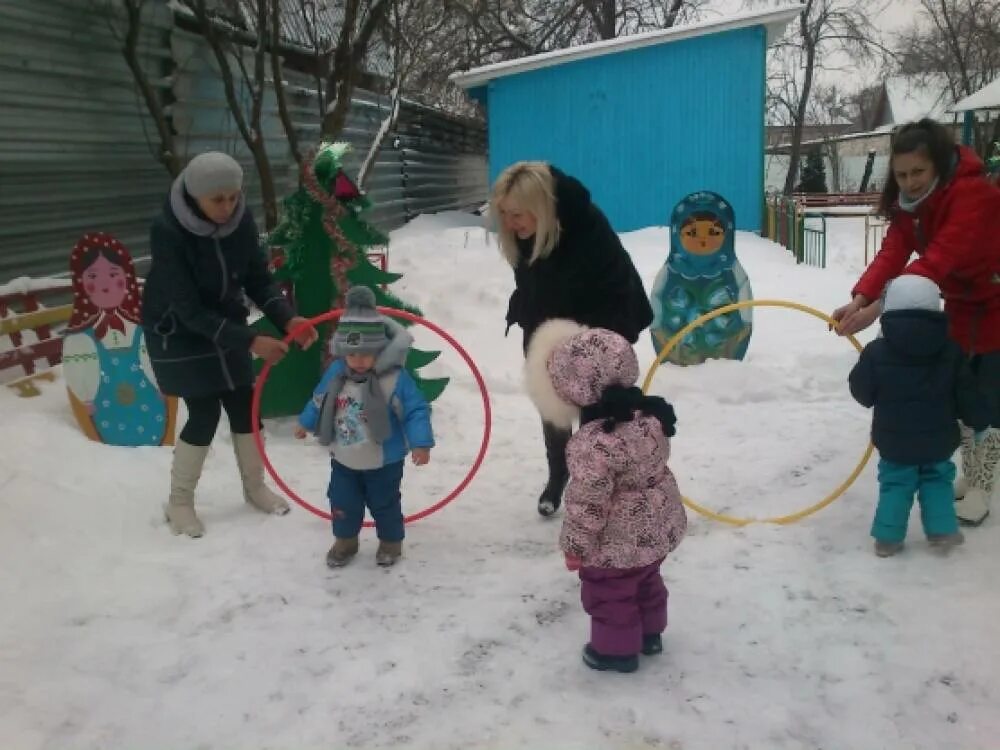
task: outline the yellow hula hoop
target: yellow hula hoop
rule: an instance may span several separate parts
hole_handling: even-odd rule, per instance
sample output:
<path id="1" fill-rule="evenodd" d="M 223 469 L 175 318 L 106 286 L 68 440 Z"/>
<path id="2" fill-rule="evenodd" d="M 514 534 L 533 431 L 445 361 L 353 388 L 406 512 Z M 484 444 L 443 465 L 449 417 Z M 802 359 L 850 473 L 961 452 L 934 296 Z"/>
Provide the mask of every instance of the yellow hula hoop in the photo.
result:
<path id="1" fill-rule="evenodd" d="M 804 312 L 822 320 L 834 327 L 838 324 L 825 313 L 809 306 L 794 302 L 768 299 L 758 299 L 738 302 L 726 305 L 703 315 L 682 328 L 668 341 L 648 370 L 643 385 L 643 392 L 648 393 L 657 369 L 688 333 L 706 323 L 724 314 L 745 308 L 756 307 L 779 307 L 797 310 Z M 743 526 L 754 523 L 792 524 L 828 506 L 846 492 L 861 473 L 872 455 L 874 446 L 869 442 L 860 460 L 847 478 L 829 494 L 819 502 L 795 513 L 783 516 L 761 519 L 742 518 L 714 512 L 686 497 L 682 498 L 685 505 L 692 510 L 714 520 L 736 526 Z M 853 335 L 848 335 L 847 339 L 859 352 L 863 348 Z"/>

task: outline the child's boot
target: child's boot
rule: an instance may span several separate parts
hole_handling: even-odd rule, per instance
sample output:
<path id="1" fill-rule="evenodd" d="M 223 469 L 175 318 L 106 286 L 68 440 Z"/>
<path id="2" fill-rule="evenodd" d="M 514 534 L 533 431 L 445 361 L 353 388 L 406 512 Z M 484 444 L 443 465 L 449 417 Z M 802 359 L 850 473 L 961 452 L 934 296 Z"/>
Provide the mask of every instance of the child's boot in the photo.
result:
<path id="1" fill-rule="evenodd" d="M 359 550 L 359 542 L 357 537 L 350 538 L 337 538 L 326 555 L 326 565 L 331 568 L 337 568 L 345 566 L 352 560 Z"/>
<path id="2" fill-rule="evenodd" d="M 927 535 L 928 544 L 934 549 L 943 553 L 950 551 L 954 547 L 960 545 L 964 542 L 964 536 L 960 531 L 955 533 L 945 534 Z"/>
<path id="3" fill-rule="evenodd" d="M 661 634 L 648 634 L 643 637 L 643 641 L 641 653 L 644 655 L 649 656 L 661 654 L 663 650 L 662 639 Z"/>
<path id="4" fill-rule="evenodd" d="M 874 545 L 875 553 L 878 557 L 883 558 L 894 556 L 902 550 L 904 546 L 902 542 L 895 542 L 876 540 Z"/>
<path id="5" fill-rule="evenodd" d="M 583 654 L 583 660 L 586 665 L 591 668 L 600 671 L 614 671 L 624 673 L 628 673 L 635 672 L 638 668 L 638 655 L 622 656 L 609 656 L 600 654 L 593 649 L 589 643 L 584 647 Z"/>
<path id="6" fill-rule="evenodd" d="M 376 555 L 376 564 L 383 567 L 389 567 L 395 565 L 401 557 L 402 546 L 402 542 L 389 542 L 380 540 Z"/>

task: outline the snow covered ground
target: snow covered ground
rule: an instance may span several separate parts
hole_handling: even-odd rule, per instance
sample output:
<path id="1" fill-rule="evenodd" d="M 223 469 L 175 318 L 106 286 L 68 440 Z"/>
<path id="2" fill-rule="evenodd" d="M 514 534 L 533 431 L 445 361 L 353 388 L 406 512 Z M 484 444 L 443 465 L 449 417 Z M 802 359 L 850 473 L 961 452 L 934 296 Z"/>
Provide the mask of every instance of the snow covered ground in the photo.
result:
<path id="1" fill-rule="evenodd" d="M 544 521 L 533 509 L 545 473 L 538 420 L 521 391 L 519 331 L 503 338 L 503 315 L 513 279 L 475 216 L 449 214 L 420 218 L 392 235 L 391 266 L 406 276 L 392 288 L 464 343 L 486 375 L 495 408 L 494 439 L 484 467 L 466 493 L 444 510 L 410 527 L 404 562 L 392 570 L 376 569 L 371 535 L 354 565 L 333 573 L 322 562 L 331 538 L 326 523 L 297 508 L 286 518 L 261 517 L 243 505 L 226 428 L 221 429 L 199 490 L 198 507 L 209 533 L 198 541 L 171 536 L 162 522 L 170 449 L 116 449 L 89 443 L 72 422 L 61 381 L 27 401 L 0 387 L 0 739 L 11 750 L 90 748 L 260 748 L 630 750 L 649 748 L 986 749 L 1000 738 L 1000 592 L 995 585 L 1000 529 L 991 519 L 947 559 L 929 553 L 915 517 L 906 551 L 896 559 L 875 559 L 868 534 L 875 496 L 874 465 L 836 504 L 796 525 L 732 528 L 692 515 L 689 536 L 662 568 L 672 595 L 665 653 L 629 676 L 593 673 L 579 662 L 589 623 L 579 604 L 577 579 L 565 571 L 556 544 L 559 521 Z M 745 363 L 715 362 L 687 370 L 661 367 L 654 389 L 674 402 L 679 418 L 672 465 L 685 493 L 714 509 L 755 517 L 787 513 L 818 501 L 852 469 L 865 445 L 869 417 L 846 393 L 846 376 L 857 355 L 818 320 L 786 309 L 757 309 L 751 350 Z M 830 220 L 830 269 L 798 268 L 785 250 L 743 233 L 736 245 L 758 298 L 779 297 L 829 310 L 844 300 L 863 263 L 863 221 Z M 434 411 L 439 443 L 428 468 L 408 469 L 403 492 L 410 510 L 427 506 L 460 480 L 476 450 L 483 423 L 475 383 L 456 355 L 448 351 L 426 371 L 454 378 Z M 269 424 L 271 458 L 299 492 L 323 506 L 328 464 L 319 446 L 292 440 L 290 421 Z M 665 258 L 669 233 L 654 227 L 623 236 L 648 286 Z M 417 344 L 437 350 L 442 342 L 421 333 Z M 651 363 L 653 347 L 643 338 L 639 360 Z"/>

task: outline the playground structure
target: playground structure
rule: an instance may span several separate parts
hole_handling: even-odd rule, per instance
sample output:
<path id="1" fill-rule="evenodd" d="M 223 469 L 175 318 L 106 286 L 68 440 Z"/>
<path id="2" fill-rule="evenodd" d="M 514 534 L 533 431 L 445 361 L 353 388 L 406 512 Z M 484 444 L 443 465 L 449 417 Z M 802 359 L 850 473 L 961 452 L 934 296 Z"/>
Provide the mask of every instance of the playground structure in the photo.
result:
<path id="1" fill-rule="evenodd" d="M 54 381 L 54 373 L 49 369 L 62 362 L 62 338 L 55 329 L 69 321 L 72 314 L 72 304 L 68 304 L 71 294 L 69 282 L 60 283 L 53 281 L 51 285 L 35 288 L 26 285 L 24 289 L 0 295 L 0 336 L 9 337 L 9 349 L 0 353 L 0 378 L 21 397 L 38 396 L 37 380 Z M 21 373 L 8 380 L 9 371 L 20 368 Z M 51 306 L 44 305 L 47 300 Z"/>
<path id="2" fill-rule="evenodd" d="M 788 196 L 773 194 L 765 198 L 762 236 L 780 244 L 791 252 L 798 262 L 825 269 L 827 260 L 827 218 L 865 218 L 865 263 L 866 267 L 878 250 L 886 230 L 886 221 L 874 213 L 874 207 L 879 197 L 877 193 L 839 193 L 835 194 L 795 194 Z"/>

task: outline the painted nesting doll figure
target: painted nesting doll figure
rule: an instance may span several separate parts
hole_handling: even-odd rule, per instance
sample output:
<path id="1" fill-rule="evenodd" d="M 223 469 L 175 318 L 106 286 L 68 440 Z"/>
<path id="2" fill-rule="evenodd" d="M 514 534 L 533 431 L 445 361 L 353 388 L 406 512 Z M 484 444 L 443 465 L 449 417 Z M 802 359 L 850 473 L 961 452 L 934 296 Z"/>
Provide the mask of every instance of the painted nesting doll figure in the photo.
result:
<path id="1" fill-rule="evenodd" d="M 63 368 L 73 412 L 85 434 L 96 441 L 119 446 L 155 446 L 173 443 L 176 400 L 164 397 L 158 389 L 146 352 L 140 321 L 140 294 L 130 254 L 119 241 L 103 232 L 84 235 L 73 249 L 70 262 L 72 276 L 73 312 L 63 340 Z"/>
<path id="2" fill-rule="evenodd" d="M 651 327 L 654 346 L 658 352 L 683 327 L 704 314 L 730 303 L 751 299 L 749 279 L 735 255 L 734 245 L 735 223 L 733 210 L 727 201 L 714 192 L 703 191 L 689 194 L 674 209 L 671 219 L 671 239 L 669 257 L 654 282 L 651 297 L 655 317 Z M 700 364 L 707 359 L 742 359 L 747 351 L 752 330 L 751 308 L 722 315 L 691 331 L 666 359 L 678 365 Z"/>

